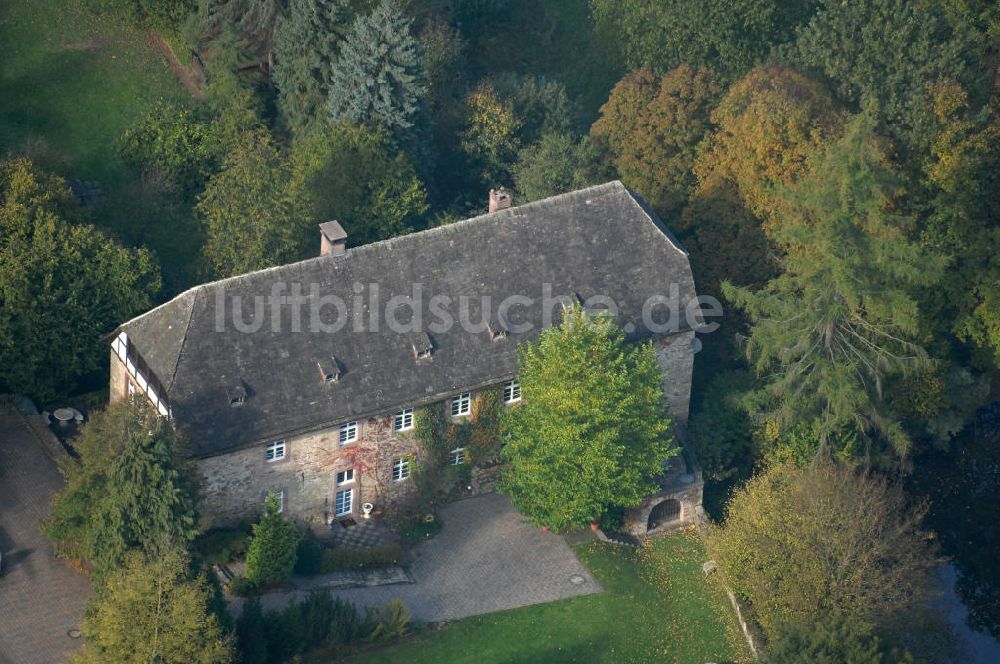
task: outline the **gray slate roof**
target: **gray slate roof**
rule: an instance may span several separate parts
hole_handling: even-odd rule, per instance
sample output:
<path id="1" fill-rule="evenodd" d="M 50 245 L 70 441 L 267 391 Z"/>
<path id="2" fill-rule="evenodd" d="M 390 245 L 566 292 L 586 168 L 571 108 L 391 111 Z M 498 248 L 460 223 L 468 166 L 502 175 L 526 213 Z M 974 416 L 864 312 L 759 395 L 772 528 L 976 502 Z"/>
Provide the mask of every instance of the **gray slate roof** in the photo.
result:
<path id="1" fill-rule="evenodd" d="M 619 305 L 618 323 L 636 325 L 635 339 L 644 336 L 640 311 L 649 295 L 669 295 L 671 282 L 678 285 L 681 307 L 696 295 L 686 252 L 642 201 L 616 181 L 436 228 L 355 248 L 340 256 L 324 256 L 198 286 L 121 326 L 163 385 L 175 422 L 191 436 L 195 456 L 207 456 L 408 406 L 423 404 L 512 377 L 517 371 L 516 346 L 538 336 L 542 319 L 542 284 L 551 283 L 553 295 L 587 298 L 599 293 L 612 297 Z M 489 331 L 470 333 L 457 324 L 445 332 L 427 332 L 434 351 L 429 359 L 416 360 L 414 346 L 427 341 L 418 334 L 390 332 L 382 319 L 380 331 L 354 331 L 354 284 L 378 284 L 382 306 L 394 295 L 410 295 L 416 282 L 422 284 L 425 304 L 432 295 L 448 295 L 455 303 L 448 310 L 457 318 L 459 296 L 471 296 L 470 320 L 481 321 L 480 296 L 492 297 L 492 310 L 485 318 L 497 324 L 499 303 L 510 294 L 523 294 L 536 300 L 534 306 L 512 308 L 508 324 L 531 321 L 534 331 L 493 340 Z M 309 313 L 303 315 L 302 332 L 290 331 L 290 306 L 281 307 L 279 331 L 272 331 L 270 302 L 263 310 L 265 322 L 256 332 L 239 332 L 232 323 L 233 296 L 241 297 L 246 322 L 250 322 L 254 296 L 268 296 L 276 282 L 300 283 L 306 296 L 314 283 L 322 296 L 337 295 L 347 304 L 347 325 L 337 333 L 309 332 Z M 334 356 L 341 373 L 337 382 L 325 383 L 317 363 L 329 366 Z M 245 405 L 231 408 L 228 397 L 237 384 L 246 388 Z M 334 308 L 323 309 L 325 322 L 333 321 Z M 225 317 L 218 317 L 220 300 L 226 303 Z M 425 309 L 424 326 L 435 320 Z M 365 306 L 360 319 L 367 320 L 369 313 Z"/>

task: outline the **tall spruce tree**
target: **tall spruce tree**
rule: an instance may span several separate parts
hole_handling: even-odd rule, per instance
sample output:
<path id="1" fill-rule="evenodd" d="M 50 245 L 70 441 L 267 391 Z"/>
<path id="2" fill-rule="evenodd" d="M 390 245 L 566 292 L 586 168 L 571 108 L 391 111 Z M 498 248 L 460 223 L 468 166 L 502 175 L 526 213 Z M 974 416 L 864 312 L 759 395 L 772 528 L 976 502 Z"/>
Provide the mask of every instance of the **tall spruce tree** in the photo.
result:
<path id="1" fill-rule="evenodd" d="M 851 120 L 842 139 L 813 161 L 811 173 L 785 192 L 782 214 L 796 215 L 795 222 L 773 224 L 771 234 L 785 252 L 785 272 L 757 291 L 723 284 L 723 293 L 753 321 L 746 351 L 767 385 L 751 397 L 751 408 L 786 428 L 804 421 L 817 421 L 820 449 L 827 446 L 834 434 L 849 427 L 871 440 L 885 439 L 898 456 L 905 456 L 911 442 L 887 407 L 882 389 L 887 376 L 924 365 L 926 354 L 913 340 L 919 338 L 921 326 L 913 289 L 933 285 L 940 276 L 944 263 L 907 237 L 913 220 L 895 211 L 893 197 L 898 188 L 898 176 L 888 164 L 867 116 Z"/>
<path id="2" fill-rule="evenodd" d="M 586 525 L 613 508 L 635 506 L 655 489 L 654 477 L 663 472 L 663 463 L 677 452 L 661 385 L 661 371 L 650 345 L 628 345 L 622 332 L 606 314 L 594 319 L 577 304 L 566 311 L 561 325 L 545 330 L 538 341 L 519 347 L 523 404 L 505 410 L 504 429 L 510 434 L 502 453 L 509 466 L 501 481 L 502 490 L 510 494 L 517 509 L 537 525 L 559 530 Z"/>
<path id="3" fill-rule="evenodd" d="M 338 62 L 333 68 L 328 106 L 332 120 L 382 124 L 397 134 L 412 127 L 424 94 L 423 71 L 418 44 L 410 32 L 412 20 L 405 15 L 396 0 L 383 0 L 372 13 L 357 19 L 342 47 Z"/>
<path id="4" fill-rule="evenodd" d="M 278 105 L 283 122 L 296 134 L 306 133 L 325 118 L 333 68 L 340 45 L 346 33 L 346 23 L 350 14 L 348 0 L 291 0 L 287 13 L 276 24 L 274 41 L 275 63 L 272 78 L 279 91 Z"/>

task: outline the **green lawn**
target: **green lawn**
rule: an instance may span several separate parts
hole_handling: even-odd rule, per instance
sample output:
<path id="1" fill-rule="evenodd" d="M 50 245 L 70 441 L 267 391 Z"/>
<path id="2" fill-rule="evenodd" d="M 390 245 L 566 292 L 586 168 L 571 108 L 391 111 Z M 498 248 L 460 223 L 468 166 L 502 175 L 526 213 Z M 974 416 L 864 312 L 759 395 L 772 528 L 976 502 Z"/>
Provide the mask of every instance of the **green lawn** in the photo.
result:
<path id="1" fill-rule="evenodd" d="M 118 136 L 160 98 L 179 99 L 184 93 L 161 55 L 150 46 L 147 35 L 114 16 L 93 15 L 80 0 L 6 0 L 0 4 L 0 43 L 5 44 L 0 73 L 0 147 L 4 151 L 21 150 L 41 139 L 82 179 L 96 179 L 108 188 L 117 188 L 132 178 L 114 149 Z"/>
<path id="2" fill-rule="evenodd" d="M 186 100 L 186 95 L 162 55 L 152 46 L 146 33 L 132 27 L 121 16 L 92 13 L 84 0 L 3 0 L 0 4 L 0 40 L 5 55 L 0 61 L 0 157 L 12 153 L 30 156 L 36 163 L 69 179 L 96 181 L 105 195 L 105 204 L 94 210 L 94 222 L 113 231 L 125 244 L 149 246 L 160 255 L 168 292 L 186 285 L 188 265 L 194 253 L 190 210 L 180 209 L 165 197 L 144 190 L 138 175 L 119 158 L 116 142 L 123 131 L 161 100 Z"/>
<path id="3" fill-rule="evenodd" d="M 576 550 L 606 591 L 599 594 L 456 621 L 441 631 L 419 635 L 398 646 L 376 652 L 367 652 L 350 661 L 418 664 L 516 662 L 652 662 L 700 664 L 711 661 L 748 661 L 745 644 L 740 638 L 732 611 L 721 589 L 700 570 L 706 554 L 692 533 L 682 532 L 657 541 L 652 547 L 635 551 L 609 545 L 588 544 Z M 313 661 L 326 661 L 325 655 Z"/>

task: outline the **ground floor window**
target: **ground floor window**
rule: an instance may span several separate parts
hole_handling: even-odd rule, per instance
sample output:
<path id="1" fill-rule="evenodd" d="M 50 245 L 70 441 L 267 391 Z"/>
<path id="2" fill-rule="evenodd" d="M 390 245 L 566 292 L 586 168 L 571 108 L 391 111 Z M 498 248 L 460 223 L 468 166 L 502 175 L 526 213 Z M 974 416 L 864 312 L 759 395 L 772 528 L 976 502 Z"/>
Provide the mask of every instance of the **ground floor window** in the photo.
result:
<path id="1" fill-rule="evenodd" d="M 350 483 L 354 482 L 354 469 L 353 468 L 343 471 L 336 473 L 336 485 L 339 486 Z"/>
<path id="2" fill-rule="evenodd" d="M 393 481 L 401 481 L 406 479 L 409 477 L 410 471 L 409 459 L 405 458 L 401 458 L 393 460 L 392 473 L 392 477 Z"/>
<path id="3" fill-rule="evenodd" d="M 450 461 L 451 465 L 463 465 L 465 462 L 465 452 L 464 448 L 457 448 L 450 451 Z"/>
<path id="4" fill-rule="evenodd" d="M 521 391 L 519 381 L 515 379 L 505 382 L 503 385 L 503 403 L 515 403 L 521 399 Z"/>
<path id="5" fill-rule="evenodd" d="M 284 509 L 284 490 L 276 489 L 269 492 L 269 495 L 274 496 L 277 502 L 278 510 L 279 513 L 282 513 Z"/>
<path id="6" fill-rule="evenodd" d="M 352 513 L 353 503 L 353 489 L 337 491 L 335 501 L 335 516 L 344 516 Z"/>

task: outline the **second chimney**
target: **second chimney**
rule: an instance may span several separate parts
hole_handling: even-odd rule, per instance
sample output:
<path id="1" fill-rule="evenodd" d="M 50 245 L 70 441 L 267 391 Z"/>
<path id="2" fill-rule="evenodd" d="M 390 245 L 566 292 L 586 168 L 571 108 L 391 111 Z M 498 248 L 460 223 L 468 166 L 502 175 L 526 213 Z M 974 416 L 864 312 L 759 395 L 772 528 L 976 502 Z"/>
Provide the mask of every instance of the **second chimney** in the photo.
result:
<path id="1" fill-rule="evenodd" d="M 489 203 L 488 212 L 492 213 L 503 209 L 510 208 L 512 204 L 512 199 L 511 194 L 502 186 L 495 189 L 491 189 L 489 193 Z"/>
<path id="2" fill-rule="evenodd" d="M 321 256 L 328 255 L 338 256 L 346 253 L 346 239 L 347 235 L 345 231 L 337 221 L 329 221 L 318 225 L 321 232 Z"/>

